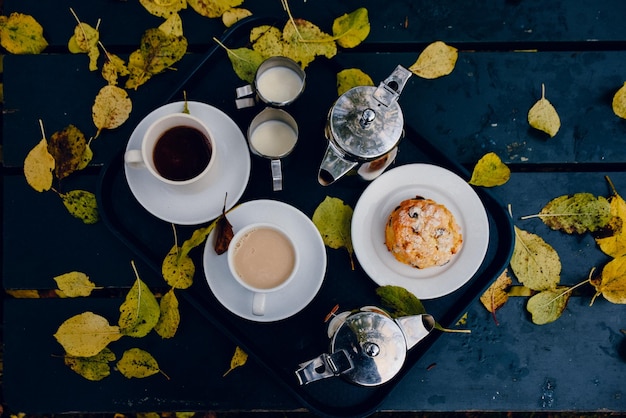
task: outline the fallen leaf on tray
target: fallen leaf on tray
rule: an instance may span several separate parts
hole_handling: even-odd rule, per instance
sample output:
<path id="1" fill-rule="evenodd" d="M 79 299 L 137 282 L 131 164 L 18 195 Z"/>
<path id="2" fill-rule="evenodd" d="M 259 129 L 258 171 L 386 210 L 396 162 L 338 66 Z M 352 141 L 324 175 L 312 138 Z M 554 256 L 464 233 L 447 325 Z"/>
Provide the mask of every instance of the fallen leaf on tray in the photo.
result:
<path id="1" fill-rule="evenodd" d="M 172 287 L 161 299 L 159 304 L 160 310 L 160 316 L 158 321 L 154 328 L 158 335 L 164 338 L 172 338 L 176 334 L 180 321 L 179 303 Z"/>
<path id="2" fill-rule="evenodd" d="M 341 71 L 337 74 L 337 90 L 338 96 L 340 96 L 349 90 L 355 87 L 364 86 L 376 86 L 370 76 L 365 73 L 361 70 L 356 68 L 351 68 L 349 69 L 345 69 Z"/>
<path id="3" fill-rule="evenodd" d="M 612 102 L 612 107 L 613 111 L 618 117 L 626 119 L 626 82 L 621 88 L 617 90 L 613 97 Z"/>
<path id="4" fill-rule="evenodd" d="M 118 322 L 121 334 L 133 337 L 144 337 L 152 330 L 159 320 L 160 312 L 160 307 L 154 295 L 146 284 L 140 278 L 134 263 L 132 264 L 136 277 L 135 282 L 127 294 L 124 301 L 119 309 L 120 315 Z"/>
<path id="5" fill-rule="evenodd" d="M 480 300 L 483 305 L 489 312 L 493 313 L 504 305 L 508 300 L 508 290 L 512 284 L 512 281 L 506 269 L 489 287 L 481 296 Z"/>
<path id="6" fill-rule="evenodd" d="M 607 225 L 596 232 L 594 236 L 597 244 L 604 253 L 615 258 L 626 254 L 626 203 L 622 197 L 618 194 L 610 179 L 607 176 L 607 181 L 609 182 L 613 192 L 609 199 L 611 218 Z"/>
<path id="7" fill-rule="evenodd" d="M 325 244 L 329 247 L 335 249 L 346 248 L 350 256 L 352 267 L 354 269 L 353 260 L 352 262 L 353 247 L 351 239 L 351 222 L 353 213 L 353 209 L 347 205 L 340 199 L 327 196 L 315 210 L 313 215 L 312 220 L 320 233 Z"/>
<path id="8" fill-rule="evenodd" d="M 161 17 L 167 18 L 183 9 L 187 9 L 187 0 L 139 0 L 140 4 L 151 14 L 156 16 Z"/>
<path id="9" fill-rule="evenodd" d="M 67 355 L 64 356 L 64 362 L 72 370 L 83 377 L 91 381 L 99 381 L 110 375 L 111 369 L 109 363 L 116 359 L 115 355 L 109 348 L 105 348 L 94 356 L 86 357 L 78 357 Z"/>
<path id="10" fill-rule="evenodd" d="M 246 9 L 242 8 L 232 8 L 225 11 L 222 15 L 222 21 L 226 27 L 230 27 L 239 21 L 243 19 L 252 15 L 252 12 Z"/>

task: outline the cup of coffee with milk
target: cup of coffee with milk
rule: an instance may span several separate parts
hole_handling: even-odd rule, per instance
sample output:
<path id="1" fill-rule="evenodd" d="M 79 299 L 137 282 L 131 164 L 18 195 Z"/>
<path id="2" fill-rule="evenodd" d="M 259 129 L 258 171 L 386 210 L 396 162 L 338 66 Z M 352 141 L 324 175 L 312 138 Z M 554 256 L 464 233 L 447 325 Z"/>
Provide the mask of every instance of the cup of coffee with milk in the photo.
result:
<path id="1" fill-rule="evenodd" d="M 162 116 L 151 123 L 146 130 L 141 143 L 141 149 L 135 149 L 127 150 L 124 156 L 124 160 L 131 168 L 146 169 L 157 179 L 168 185 L 183 186 L 196 182 L 208 175 L 216 159 L 216 149 L 214 137 L 207 126 L 199 119 L 189 114 L 183 113 L 173 113 Z"/>
<path id="2" fill-rule="evenodd" d="M 283 229 L 273 223 L 252 223 L 242 228 L 236 232 L 229 245 L 227 255 L 229 268 L 232 275 L 239 284 L 253 293 L 252 313 L 257 316 L 263 316 L 267 309 L 267 295 L 285 288 L 293 279 L 298 269 L 299 261 L 297 249 L 290 237 Z"/>

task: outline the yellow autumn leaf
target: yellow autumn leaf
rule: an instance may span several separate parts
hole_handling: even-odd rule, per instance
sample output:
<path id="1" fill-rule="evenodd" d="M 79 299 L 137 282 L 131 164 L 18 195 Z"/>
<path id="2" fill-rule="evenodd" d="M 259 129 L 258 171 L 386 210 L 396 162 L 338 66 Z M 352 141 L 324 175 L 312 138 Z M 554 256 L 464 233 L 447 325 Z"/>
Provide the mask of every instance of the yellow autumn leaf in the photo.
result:
<path id="1" fill-rule="evenodd" d="M 187 0 L 140 0 L 140 4 L 151 14 L 156 16 L 161 17 L 167 18 L 183 9 L 186 9 L 187 5 Z"/>
<path id="2" fill-rule="evenodd" d="M 613 195 L 609 198 L 610 210 L 610 220 L 607 226 L 598 233 L 595 238 L 597 244 L 604 253 L 612 257 L 616 258 L 626 254 L 626 203 L 622 197 L 618 194 L 609 178 L 607 178 L 613 190 Z"/>
<path id="3" fill-rule="evenodd" d="M 244 351 L 238 346 L 237 346 L 233 355 L 230 364 L 230 368 L 223 374 L 223 378 L 224 377 L 236 368 L 242 366 L 246 364 L 248 358 L 248 354 Z"/>
<path id="4" fill-rule="evenodd" d="M 612 303 L 619 304 L 626 304 L 626 255 L 622 255 L 609 261 L 603 268 L 599 280 L 591 280 L 592 285 L 595 287 L 597 293 L 596 296 L 600 294 L 607 300 Z"/>
<path id="5" fill-rule="evenodd" d="M 91 381 L 99 381 L 110 375 L 111 369 L 109 363 L 116 359 L 115 355 L 109 348 L 105 348 L 94 356 L 86 357 L 64 356 L 64 361 L 67 366 L 78 374 Z"/>
<path id="6" fill-rule="evenodd" d="M 93 224 L 98 222 L 99 218 L 96 195 L 91 192 L 78 189 L 64 193 L 60 193 L 59 195 L 65 207 L 71 215 L 81 220 L 86 224 Z"/>
<path id="7" fill-rule="evenodd" d="M 38 144 L 34 148 L 30 150 L 25 159 L 24 164 L 24 172 L 27 183 L 35 190 L 39 192 L 50 190 L 54 176 L 55 161 L 53 156 L 48 151 L 48 144 L 46 139 L 42 138 Z"/>
<path id="8" fill-rule="evenodd" d="M 345 69 L 341 71 L 337 74 L 337 88 L 338 96 L 340 96 L 352 88 L 362 86 L 376 86 L 370 76 L 365 73 L 361 70 L 356 68 L 351 68 L 349 69 Z"/>
<path id="9" fill-rule="evenodd" d="M 11 296 L 15 298 L 22 299 L 33 299 L 40 298 L 39 292 L 37 290 L 31 289 L 6 289 L 5 292 Z"/>
<path id="10" fill-rule="evenodd" d="M 95 99 L 92 109 L 92 118 L 94 123 L 98 130 L 94 138 L 97 138 L 100 133 L 103 129 L 113 129 L 118 127 L 124 123 L 128 118 L 132 110 L 132 103 L 126 91 L 118 86 L 108 85 L 101 88 Z"/>
<path id="11" fill-rule="evenodd" d="M 158 28 L 160 30 L 169 36 L 176 37 L 183 37 L 183 29 L 182 20 L 178 13 L 174 13 L 165 20 Z"/>
<path id="12" fill-rule="evenodd" d="M 160 369 L 156 360 L 149 352 L 136 348 L 131 348 L 123 353 L 122 357 L 117 364 L 117 368 L 124 377 L 129 378 L 144 378 L 159 373 Z"/>
<path id="13" fill-rule="evenodd" d="M 195 265 L 192 259 L 188 256 L 184 256 L 181 254 L 182 248 L 174 245 L 163 260 L 162 265 L 162 273 L 163 277 L 168 284 L 174 288 L 181 289 L 188 289 L 193 283 L 193 279 L 195 272 Z"/>
<path id="14" fill-rule="evenodd" d="M 354 48 L 364 41 L 370 33 L 370 23 L 368 17 L 368 9 L 361 7 L 348 14 L 345 14 L 335 19 L 332 26 L 332 33 L 338 45 L 344 48 Z"/>
<path id="15" fill-rule="evenodd" d="M 89 70 L 93 71 L 97 70 L 97 61 L 100 53 L 98 44 L 99 40 L 99 31 L 88 24 L 80 21 L 76 26 L 73 35 L 68 42 L 68 48 L 71 53 L 87 53 L 89 58 Z"/>
<path id="16" fill-rule="evenodd" d="M 180 321 L 179 303 L 173 289 L 171 289 L 160 299 L 160 316 L 158 321 L 154 328 L 158 335 L 164 338 L 172 338 L 176 334 Z"/>
<path id="17" fill-rule="evenodd" d="M 517 279 L 525 286 L 537 291 L 555 289 L 560 280 L 561 264 L 558 254 L 554 249 L 539 236 L 528 232 L 515 226 L 515 241 L 513 253 L 510 261 L 510 265 Z"/>
<path id="18" fill-rule="evenodd" d="M 242 8 L 232 8 L 225 11 L 222 15 L 222 21 L 226 27 L 230 27 L 239 21 L 243 19 L 252 15 L 252 12 L 246 9 Z"/>
<path id="19" fill-rule="evenodd" d="M 282 36 L 285 42 L 283 50 L 283 55 L 292 59 L 300 65 L 304 69 L 318 56 L 323 56 L 329 59 L 334 57 L 337 53 L 337 45 L 332 36 L 323 32 L 319 27 L 312 23 L 303 19 L 295 19 L 287 22 L 283 30 Z"/>
<path id="20" fill-rule="evenodd" d="M 111 342 L 118 340 L 122 337 L 119 327 L 110 325 L 106 318 L 91 312 L 86 312 L 72 317 L 62 323 L 54 335 L 55 339 L 62 345 L 68 355 L 82 357 L 88 357 L 96 355 L 102 350 Z"/>
<path id="21" fill-rule="evenodd" d="M 618 117 L 626 119 L 626 82 L 622 86 L 614 95 L 612 101 L 612 107 L 613 111 Z"/>
<path id="22" fill-rule="evenodd" d="M 531 313 L 532 323 L 539 325 L 543 325 L 554 321 L 559 318 L 566 307 L 571 294 L 568 290 L 570 288 L 563 286 L 557 286 L 556 288 L 542 291 L 532 296 L 527 303 L 527 311 Z"/>
<path id="23" fill-rule="evenodd" d="M 492 313 L 503 306 L 508 300 L 509 295 L 507 291 L 512 284 L 512 281 L 506 269 L 489 287 L 480 297 L 480 301 L 487 310 Z"/>
<path id="24" fill-rule="evenodd" d="M 125 335 L 138 338 L 146 336 L 154 327 L 158 322 L 160 314 L 160 307 L 154 295 L 146 284 L 140 278 L 135 268 L 136 279 L 119 309 L 120 313 L 118 324 L 120 328 L 120 332 Z M 133 262 L 133 269 L 135 267 Z"/>
<path id="25" fill-rule="evenodd" d="M 437 41 L 428 45 L 420 54 L 417 60 L 409 69 L 412 73 L 422 78 L 429 79 L 438 78 L 449 74 L 454 70 L 458 56 L 458 50 L 441 41 Z"/>
<path id="26" fill-rule="evenodd" d="M 57 179 L 62 179 L 68 176 L 79 168 L 83 162 L 87 145 L 87 142 L 83 133 L 75 126 L 71 124 L 63 129 L 52 134 L 48 144 L 48 150 L 55 160 L 55 175 Z"/>
<path id="27" fill-rule="evenodd" d="M 554 137 L 559 131 L 561 124 L 559 116 L 555 108 L 545 97 L 545 85 L 542 84 L 542 96 L 530 109 L 527 118 L 530 125 L 534 128 L 547 133 L 550 137 Z"/>
<path id="28" fill-rule="evenodd" d="M 94 283 L 89 278 L 84 272 L 73 271 L 55 277 L 53 278 L 57 284 L 58 289 L 57 294 L 63 297 L 84 297 L 89 296 L 96 287 Z"/>
<path id="29" fill-rule="evenodd" d="M 37 54 L 41 52 L 46 48 L 48 44 L 43 35 L 43 28 L 32 16 L 14 12 L 9 16 L 0 15 L 0 45 L 13 54 Z"/>
<path id="30" fill-rule="evenodd" d="M 258 53 L 264 58 L 268 58 L 274 56 L 284 56 L 283 50 L 285 46 L 285 43 L 282 37 L 282 32 L 280 29 L 273 26 L 265 25 L 264 25 L 253 28 L 250 32 L 249 38 L 252 45 L 252 49 Z"/>
<path id="31" fill-rule="evenodd" d="M 242 4 L 244 0 L 187 0 L 187 3 L 199 14 L 206 17 L 213 18 L 221 17 L 224 12 L 234 7 L 236 7 Z"/>
<path id="32" fill-rule="evenodd" d="M 153 76 L 171 67 L 183 57 L 186 53 L 188 44 L 187 39 L 183 36 L 176 36 L 170 35 L 158 28 L 150 28 L 145 31 L 140 42 L 140 48 L 134 51 L 130 54 L 127 66 L 130 73 L 125 85 L 126 88 L 135 90 L 146 82 Z"/>
<path id="33" fill-rule="evenodd" d="M 324 244 L 329 247 L 334 249 L 345 248 L 348 252 L 352 263 L 353 246 L 350 232 L 353 209 L 338 198 L 327 196 L 318 206 L 313 213 L 312 220 L 322 237 Z"/>
<path id="34" fill-rule="evenodd" d="M 129 71 L 126 65 L 125 61 L 118 56 L 111 53 L 107 53 L 107 59 L 102 68 L 102 76 L 109 84 L 114 86 L 118 84 L 118 78 L 129 74 Z"/>
<path id="35" fill-rule="evenodd" d="M 506 183 L 510 177 L 510 169 L 501 160 L 497 154 L 491 152 L 484 155 L 477 163 L 474 169 L 469 183 L 476 186 L 490 187 L 499 186 Z"/>

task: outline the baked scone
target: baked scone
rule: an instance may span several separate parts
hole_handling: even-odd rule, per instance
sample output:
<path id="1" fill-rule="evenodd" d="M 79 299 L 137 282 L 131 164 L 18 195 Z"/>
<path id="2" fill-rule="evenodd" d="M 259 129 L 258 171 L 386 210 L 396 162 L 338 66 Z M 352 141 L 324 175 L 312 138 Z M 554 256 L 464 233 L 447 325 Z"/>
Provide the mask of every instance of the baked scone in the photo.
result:
<path id="1" fill-rule="evenodd" d="M 416 198 L 404 200 L 391 213 L 386 224 L 385 235 L 385 243 L 388 250 L 401 262 L 421 269 L 429 267 L 444 265 L 461 249 L 463 240 L 461 231 L 453 215 L 445 206 L 434 201 L 417 196 Z"/>

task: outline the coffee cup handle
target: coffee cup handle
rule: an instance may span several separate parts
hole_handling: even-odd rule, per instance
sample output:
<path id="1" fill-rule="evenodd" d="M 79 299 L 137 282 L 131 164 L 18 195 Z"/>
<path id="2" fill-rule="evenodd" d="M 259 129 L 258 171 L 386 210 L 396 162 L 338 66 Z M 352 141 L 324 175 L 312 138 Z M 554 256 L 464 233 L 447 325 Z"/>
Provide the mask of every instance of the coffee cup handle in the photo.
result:
<path id="1" fill-rule="evenodd" d="M 263 316 L 265 313 L 266 296 L 265 293 L 254 293 L 252 311 L 254 315 L 259 316 Z"/>
<path id="2" fill-rule="evenodd" d="M 271 171 L 273 186 L 273 191 L 282 191 L 282 170 L 281 161 L 278 159 L 271 159 Z"/>
<path id="3" fill-rule="evenodd" d="M 140 168 L 145 167 L 145 163 L 144 163 L 141 150 L 134 149 L 134 150 L 127 150 L 124 156 L 124 161 L 131 167 L 136 168 Z"/>

